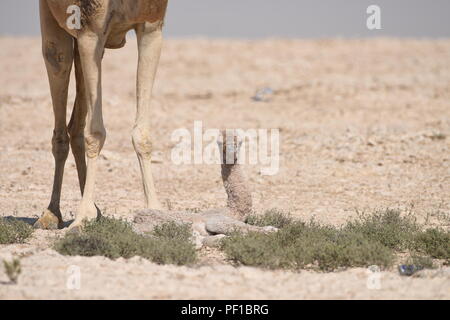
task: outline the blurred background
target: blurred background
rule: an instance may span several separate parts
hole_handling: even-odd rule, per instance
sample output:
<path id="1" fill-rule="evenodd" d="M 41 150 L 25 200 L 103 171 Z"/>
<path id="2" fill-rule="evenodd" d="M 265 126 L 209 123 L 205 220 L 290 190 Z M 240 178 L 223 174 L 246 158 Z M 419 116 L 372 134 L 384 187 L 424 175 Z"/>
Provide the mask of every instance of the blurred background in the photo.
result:
<path id="1" fill-rule="evenodd" d="M 271 37 L 300 38 L 331 37 L 371 37 L 376 36 L 440 38 L 450 36 L 450 0 L 285 0 L 170 0 L 165 32 L 167 37 L 202 37 L 245 38 L 250 39 Z M 38 9 L 39 0 L 0 0 L 0 35 L 39 35 Z M 382 30 L 368 30 L 366 26 L 367 15 L 366 8 L 373 4 L 381 6 Z"/>

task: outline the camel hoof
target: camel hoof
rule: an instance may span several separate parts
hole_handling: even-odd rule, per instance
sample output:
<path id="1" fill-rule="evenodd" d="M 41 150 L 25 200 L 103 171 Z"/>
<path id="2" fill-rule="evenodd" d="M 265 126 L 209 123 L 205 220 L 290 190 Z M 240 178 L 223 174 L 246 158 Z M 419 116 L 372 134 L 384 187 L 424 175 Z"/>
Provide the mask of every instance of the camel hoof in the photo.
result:
<path id="1" fill-rule="evenodd" d="M 80 234 L 83 230 L 85 224 L 90 221 L 94 221 L 99 218 L 78 218 L 74 220 L 68 227 L 67 233 L 72 234 Z"/>
<path id="2" fill-rule="evenodd" d="M 34 227 L 35 228 L 37 229 L 52 230 L 62 229 L 64 226 L 62 219 L 50 211 L 50 210 L 46 209 L 43 213 L 41 217 L 35 222 Z"/>

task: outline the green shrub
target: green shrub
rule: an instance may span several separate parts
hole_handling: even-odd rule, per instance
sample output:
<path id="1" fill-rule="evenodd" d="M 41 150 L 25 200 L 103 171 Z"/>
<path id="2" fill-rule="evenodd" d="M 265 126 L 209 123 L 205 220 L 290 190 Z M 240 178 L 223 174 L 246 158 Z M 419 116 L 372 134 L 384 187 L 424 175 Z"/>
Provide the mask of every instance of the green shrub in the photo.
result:
<path id="1" fill-rule="evenodd" d="M 11 218 L 0 218 L 0 244 L 6 244 L 23 243 L 32 235 L 33 231 L 32 226 L 24 222 L 17 219 Z"/>
<path id="2" fill-rule="evenodd" d="M 16 258 L 15 258 L 11 261 L 9 261 L 3 260 L 3 263 L 5 271 L 11 283 L 16 284 L 20 275 L 22 270 L 20 260 Z"/>
<path id="3" fill-rule="evenodd" d="M 277 228 L 281 228 L 285 227 L 293 222 L 292 218 L 289 214 L 276 209 L 272 209 L 267 211 L 262 215 L 251 215 L 247 217 L 245 222 L 248 224 L 263 227 L 268 226 L 272 226 Z"/>
<path id="4" fill-rule="evenodd" d="M 393 252 L 379 242 L 371 241 L 358 232 L 352 232 L 327 226 L 322 226 L 314 222 L 307 223 L 295 222 L 277 232 L 268 234 L 254 233 L 243 234 L 237 233 L 222 242 L 222 248 L 230 260 L 245 265 L 274 269 L 279 268 L 299 269 L 304 268 L 317 268 L 327 271 L 345 267 L 359 267 L 375 265 L 386 267 L 392 264 L 393 258 Z"/>
<path id="5" fill-rule="evenodd" d="M 394 256 L 392 250 L 377 241 L 372 241 L 366 238 L 362 235 L 358 233 L 343 233 L 339 232 L 335 240 L 328 239 L 315 245 L 314 259 L 317 261 L 318 265 L 321 270 L 331 271 L 339 268 L 356 267 L 367 267 L 373 265 L 377 265 L 384 268 L 388 267 L 392 264 Z"/>
<path id="6" fill-rule="evenodd" d="M 192 235 L 192 231 L 189 225 L 185 224 L 183 225 L 177 224 L 174 222 L 169 222 L 164 224 L 156 226 L 151 234 L 157 237 L 168 239 L 177 239 L 180 241 L 189 241 Z"/>
<path id="7" fill-rule="evenodd" d="M 439 229 L 430 229 L 423 231 L 411 215 L 402 215 L 399 210 L 376 211 L 373 215 L 362 214 L 356 219 L 339 228 L 321 225 L 313 221 L 306 223 L 290 219 L 276 211 L 270 211 L 260 217 L 251 217 L 250 222 L 258 226 L 275 225 L 281 229 L 277 232 L 268 234 L 254 233 L 243 234 L 238 232 L 222 242 L 222 248 L 229 259 L 235 263 L 272 269 L 279 268 L 297 269 L 308 268 L 316 268 L 327 271 L 350 267 L 366 267 L 372 265 L 377 265 L 383 268 L 391 266 L 395 260 L 395 254 L 399 252 L 412 252 L 410 260 L 412 264 L 429 268 L 433 266 L 433 262 L 431 258 L 444 259 L 449 263 L 450 251 L 450 233 Z"/>
<path id="8" fill-rule="evenodd" d="M 134 256 L 140 256 L 156 263 L 161 264 L 171 264 L 182 265 L 191 264 L 196 261 L 196 250 L 191 238 L 190 226 L 186 225 L 180 225 L 173 223 L 167 223 L 157 227 L 153 232 L 147 235 L 141 235 L 134 232 L 130 224 L 124 221 L 102 217 L 97 221 L 89 222 L 84 225 L 83 231 L 79 234 L 66 234 L 65 237 L 57 241 L 54 246 L 57 251 L 63 255 L 98 256 L 104 256 L 112 259 L 116 259 L 120 257 L 126 258 L 130 258 Z"/>
<path id="9" fill-rule="evenodd" d="M 266 234 L 255 232 L 251 232 L 247 234 L 237 233 L 228 238 L 223 239 L 221 248 L 225 253 L 229 259 L 244 265 L 261 267 L 273 269 L 276 268 L 288 268 L 293 267 L 293 261 L 289 257 L 288 248 L 282 251 L 280 241 L 272 234 Z"/>
<path id="10" fill-rule="evenodd" d="M 450 232 L 437 229 L 428 229 L 415 235 L 415 249 L 434 258 L 439 259 L 445 259 L 447 264 L 450 262 Z"/>
<path id="11" fill-rule="evenodd" d="M 404 264 L 409 265 L 413 265 L 419 268 L 420 269 L 434 269 L 435 265 L 432 258 L 428 256 L 421 255 L 416 253 L 413 253 L 415 254 L 410 255 L 406 261 L 405 260 Z"/>
<path id="12" fill-rule="evenodd" d="M 399 210 L 386 209 L 388 210 L 378 211 L 371 215 L 360 214 L 359 218 L 350 222 L 346 225 L 345 229 L 349 231 L 363 234 L 367 239 L 379 242 L 389 248 L 396 250 L 403 250 L 410 249 L 414 244 L 414 239 L 416 235 L 420 230 L 420 226 L 416 222 L 414 218 L 409 215 L 407 216 L 402 216 Z"/>

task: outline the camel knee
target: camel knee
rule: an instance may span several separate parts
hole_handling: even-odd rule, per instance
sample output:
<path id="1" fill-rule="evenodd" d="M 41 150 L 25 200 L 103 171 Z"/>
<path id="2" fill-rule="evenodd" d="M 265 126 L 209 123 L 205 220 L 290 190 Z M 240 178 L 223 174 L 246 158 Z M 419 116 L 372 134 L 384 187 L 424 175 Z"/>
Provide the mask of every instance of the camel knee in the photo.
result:
<path id="1" fill-rule="evenodd" d="M 106 132 L 104 128 L 101 129 L 84 133 L 84 140 L 85 144 L 86 156 L 89 158 L 96 158 L 99 154 L 103 147 L 104 143 L 106 139 Z"/>
<path id="2" fill-rule="evenodd" d="M 64 161 L 67 159 L 69 151 L 69 138 L 68 134 L 66 130 L 54 130 L 53 134 L 52 143 L 52 152 L 54 156 L 55 159 L 58 160 Z"/>
<path id="3" fill-rule="evenodd" d="M 149 131 L 148 129 L 144 129 L 139 127 L 136 127 L 133 131 L 132 135 L 132 139 L 133 145 L 137 154 L 145 159 L 151 159 L 152 149 L 153 147 Z"/>

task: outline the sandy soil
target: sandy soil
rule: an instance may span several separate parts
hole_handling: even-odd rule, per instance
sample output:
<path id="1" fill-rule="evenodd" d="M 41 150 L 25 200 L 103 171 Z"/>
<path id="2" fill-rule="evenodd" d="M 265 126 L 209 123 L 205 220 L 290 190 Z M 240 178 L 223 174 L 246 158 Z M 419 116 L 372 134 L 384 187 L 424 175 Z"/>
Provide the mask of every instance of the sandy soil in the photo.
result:
<path id="1" fill-rule="evenodd" d="M 299 218 L 341 224 L 355 215 L 355 209 L 366 210 L 389 207 L 412 209 L 420 221 L 442 225 L 439 215 L 450 213 L 450 41 L 404 40 L 387 39 L 298 41 L 287 40 L 239 41 L 197 40 L 166 40 L 156 85 L 152 124 L 154 146 L 162 163 L 154 165 L 154 174 L 161 201 L 170 209 L 202 209 L 224 205 L 226 197 L 221 184 L 218 165 L 175 165 L 170 161 L 171 133 L 178 128 L 192 129 L 195 120 L 202 120 L 205 128 L 281 128 L 281 166 L 278 174 L 270 177 L 259 175 L 260 166 L 246 166 L 257 210 L 275 207 L 290 211 Z M 18 285 L 8 285 L 5 273 L 0 269 L 0 298 L 274 298 L 397 298 L 450 298 L 450 269 L 426 272 L 415 278 L 400 278 L 394 270 L 382 273 L 381 290 L 368 290 L 366 269 L 355 269 L 333 273 L 263 271 L 252 268 L 235 268 L 225 263 L 217 252 L 202 251 L 202 264 L 193 268 L 156 265 L 141 259 L 112 261 L 102 258 L 64 257 L 49 249 L 52 240 L 62 232 L 38 231 L 26 245 L 0 246 L 0 260 L 21 255 L 23 271 Z M 0 39 L 0 215 L 37 218 L 49 201 L 53 171 L 53 159 L 50 145 L 53 117 L 46 76 L 40 52 L 40 39 Z M 138 166 L 130 138 L 135 112 L 134 92 L 135 88 L 136 47 L 132 38 L 123 50 L 107 51 L 104 62 L 104 116 L 108 135 L 99 169 L 97 205 L 108 215 L 130 217 L 135 210 L 144 207 Z M 71 156 L 67 163 L 61 206 L 66 220 L 72 218 L 80 198 L 74 161 Z M 66 288 L 67 268 L 71 265 L 80 266 L 82 273 L 82 290 L 72 291 Z M 275 91 L 268 103 L 251 101 L 255 91 L 268 86 Z M 74 92 L 72 83 L 68 109 L 73 105 Z"/>

